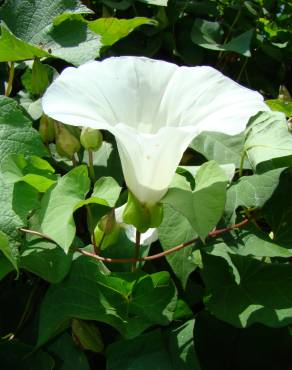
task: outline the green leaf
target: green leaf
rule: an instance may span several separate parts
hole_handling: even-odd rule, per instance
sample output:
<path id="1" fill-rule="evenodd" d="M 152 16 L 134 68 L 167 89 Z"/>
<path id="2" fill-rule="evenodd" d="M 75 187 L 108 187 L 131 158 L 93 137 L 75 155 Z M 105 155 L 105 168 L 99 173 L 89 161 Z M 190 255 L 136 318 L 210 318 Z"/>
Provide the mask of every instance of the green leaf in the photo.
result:
<path id="1" fill-rule="evenodd" d="M 47 50 L 50 50 L 53 56 L 64 60 L 75 65 L 80 65 L 94 59 L 99 56 L 101 47 L 102 47 L 101 38 L 89 29 L 87 22 L 83 19 L 81 15 L 71 14 L 66 14 L 61 16 L 63 21 L 54 24 L 49 31 L 42 38 L 42 43 Z"/>
<path id="2" fill-rule="evenodd" d="M 27 115 L 23 111 L 16 101 L 8 97 L 0 96 L 0 164 L 9 154 L 22 154 L 26 156 L 30 155 L 43 156 L 47 155 L 47 151 L 44 146 L 38 133 L 31 125 L 31 121 Z"/>
<path id="3" fill-rule="evenodd" d="M 242 155 L 244 150 L 244 141 L 245 135 L 242 133 L 237 135 L 231 136 L 222 133 L 216 132 L 203 132 L 198 136 L 194 139 L 190 145 L 190 149 L 191 148 L 205 156 L 209 160 L 215 160 L 219 164 L 227 164 L 232 163 L 238 168 L 240 167 Z M 250 168 L 249 162 L 245 160 L 242 168 Z"/>
<path id="4" fill-rule="evenodd" d="M 17 229 L 27 224 L 27 216 L 29 211 L 39 206 L 38 199 L 38 193 L 30 185 L 23 183 L 14 184 L 5 180 L 0 172 L 0 206 L 1 210 L 0 223 L 0 231 L 5 234 L 8 239 L 10 251 L 7 250 L 7 246 L 5 240 L 2 240 L 4 250 L 6 255 L 12 263 L 14 267 L 18 264 L 18 255 L 19 257 L 18 247 L 21 241 L 21 235 Z"/>
<path id="5" fill-rule="evenodd" d="M 0 254 L 0 281 L 8 274 L 13 271 L 14 271 L 14 267 L 13 266 L 9 261 L 7 258 Z"/>
<path id="6" fill-rule="evenodd" d="M 86 166 L 83 165 L 75 168 L 58 180 L 56 186 L 50 191 L 46 193 L 42 201 L 40 219 L 41 217 L 41 228 L 43 233 L 49 236 L 67 252 L 73 241 L 75 235 L 76 229 L 73 217 L 73 213 L 84 204 L 85 197 L 89 190 L 90 182 Z"/>
<path id="7" fill-rule="evenodd" d="M 267 169 L 283 167 L 291 165 L 292 155 L 292 136 L 288 129 L 284 114 L 277 112 L 265 112 L 256 116 L 253 120 L 247 132 L 245 147 L 245 151 L 252 166 L 258 170 L 263 171 Z"/>
<path id="8" fill-rule="evenodd" d="M 26 160 L 22 154 L 17 155 L 13 154 L 4 159 L 1 165 L 1 169 L 4 176 L 7 181 L 14 182 L 23 181 L 30 185 L 40 192 L 46 192 L 56 181 L 56 175 L 54 175 L 54 168 L 46 161 L 38 157 L 34 156 L 28 157 Z"/>
<path id="9" fill-rule="evenodd" d="M 216 317 L 233 325 L 239 327 L 245 327 L 255 323 L 261 323 L 268 326 L 275 327 L 281 327 L 292 323 L 292 311 L 290 303 L 292 299 L 291 285 L 292 277 L 292 269 L 291 265 L 273 263 L 267 264 L 252 258 L 229 254 L 218 256 L 203 253 L 203 266 L 202 275 L 206 288 L 206 293 L 208 297 L 206 301 L 206 305 L 209 311 L 213 313 Z"/>
<path id="10" fill-rule="evenodd" d="M 195 178 L 196 186 L 194 191 L 177 188 L 170 188 L 167 194 L 161 201 L 170 205 L 176 210 L 185 216 L 199 236 L 204 239 L 217 223 L 222 215 L 224 208 L 226 196 L 226 188 L 228 180 L 224 172 L 215 161 L 211 161 L 202 165 Z"/>
<path id="11" fill-rule="evenodd" d="M 172 360 L 173 368 L 183 370 L 200 370 L 201 368 L 194 349 L 194 342 L 193 333 L 195 320 L 193 319 L 186 322 L 182 325 L 177 328 L 171 330 L 167 330 L 166 334 L 166 338 L 168 342 L 168 350 L 170 354 Z"/>
<path id="12" fill-rule="evenodd" d="M 154 370 L 172 370 L 176 369 L 172 365 L 172 361 L 163 339 L 162 333 L 158 330 L 156 330 L 140 336 L 137 338 L 130 340 L 119 341 L 111 344 L 107 349 L 108 366 L 108 370 L 128 370 L 132 369 L 147 370 L 151 369 Z"/>
<path id="13" fill-rule="evenodd" d="M 111 177 L 101 177 L 95 183 L 93 191 L 91 195 L 92 198 L 97 198 L 105 200 L 110 207 L 114 207 L 119 197 L 121 191 L 121 187 L 119 185 L 116 181 L 116 180 Z"/>
<path id="14" fill-rule="evenodd" d="M 9 246 L 9 240 L 7 235 L 1 231 L 0 232 L 0 250 L 3 254 L 11 263 L 16 270 L 18 270 L 17 257 L 13 252 L 13 248 L 12 250 Z"/>
<path id="15" fill-rule="evenodd" d="M 78 0 L 36 0 L 32 2 L 29 0 L 11 0 L 6 2 L 0 9 L 0 17 L 6 24 L 13 34 L 23 40 L 34 44 L 38 44 L 42 41 L 42 37 L 46 34 L 48 29 L 52 24 L 54 19 L 59 15 L 64 13 L 69 14 L 78 14 L 93 13 Z"/>
<path id="16" fill-rule="evenodd" d="M 49 57 L 50 55 L 49 53 L 41 48 L 37 47 L 18 38 L 10 32 L 8 28 L 6 28 L 2 23 L 1 27 L 0 48 L 0 62 L 13 61 L 17 61 L 24 60 L 33 59 L 37 57 L 41 58 L 42 57 Z"/>
<path id="17" fill-rule="evenodd" d="M 263 213 L 267 221 L 273 232 L 274 241 L 289 248 L 291 244 L 292 238 L 292 199 L 290 195 L 291 190 L 291 186 L 292 176 L 291 167 L 282 174 L 279 185 L 269 200 L 265 205 L 263 209 Z"/>
<path id="18" fill-rule="evenodd" d="M 6 370 L 14 369 L 31 370 L 36 370 L 40 369 L 45 370 L 52 370 L 55 364 L 51 356 L 49 356 L 46 352 L 42 351 L 33 352 L 33 347 L 23 343 L 16 341 L 0 340 L 0 349 L 1 365 L 1 369 Z"/>
<path id="19" fill-rule="evenodd" d="M 136 339 L 119 341 L 110 345 L 107 350 L 108 366 L 108 370 L 128 370 L 133 369 L 146 370 L 150 369 L 157 370 L 200 370 L 199 362 L 194 351 L 193 342 L 193 334 L 194 320 L 189 320 L 179 327 L 174 329 L 170 329 L 165 333 L 161 333 L 159 329 L 140 336 Z M 119 355 L 123 352 L 123 356 Z"/>
<path id="20" fill-rule="evenodd" d="M 39 276 L 43 279 L 51 283 L 58 283 L 62 281 L 69 271 L 71 266 L 72 255 L 66 255 L 62 249 L 58 246 L 53 243 L 37 238 L 33 238 L 32 240 L 26 243 L 20 255 L 20 259 L 19 263 L 21 268 L 31 272 Z"/>
<path id="21" fill-rule="evenodd" d="M 100 18 L 96 20 L 88 22 L 89 28 L 91 31 L 96 33 L 101 36 L 101 41 L 104 46 L 110 46 L 122 38 L 127 36 L 130 33 L 136 28 L 144 24 L 153 24 L 149 18 L 141 17 L 137 17 L 129 19 L 105 18 Z"/>
<path id="22" fill-rule="evenodd" d="M 185 242 L 195 237 L 196 235 L 188 220 L 181 214 L 165 203 L 163 211 L 164 216 L 161 224 L 158 229 L 159 240 L 164 251 L 165 251 L 175 246 Z M 190 252 L 192 247 L 186 247 L 181 250 L 166 256 L 166 258 L 172 269 L 181 282 L 185 289 L 190 273 L 195 270 L 196 266 L 192 260 Z"/>
<path id="23" fill-rule="evenodd" d="M 278 111 L 283 113 L 288 117 L 292 116 L 292 102 L 283 100 L 281 99 L 272 99 L 270 100 L 266 100 L 265 103 L 274 111 Z"/>
<path id="24" fill-rule="evenodd" d="M 31 85 L 33 93 L 38 95 L 42 95 L 50 83 L 52 76 L 53 71 L 51 67 L 40 62 L 39 59 L 35 59 L 33 64 L 32 71 L 32 76 Z"/>
<path id="25" fill-rule="evenodd" d="M 85 353 L 79 349 L 73 341 L 71 337 L 68 333 L 65 333 L 60 336 L 48 346 L 48 350 L 58 362 L 60 361 L 62 364 L 61 370 L 90 370 L 90 368 Z"/>
<path id="26" fill-rule="evenodd" d="M 248 208 L 260 208 L 264 206 L 264 205 L 272 195 L 279 183 L 280 176 L 284 169 L 282 168 L 269 171 L 262 174 L 256 174 L 249 176 L 243 176 L 227 190 L 227 196 L 225 209 L 225 213 L 227 220 L 228 218 L 234 224 L 236 215 L 235 210 L 240 206 Z"/>
<path id="27" fill-rule="evenodd" d="M 136 337 L 146 329 L 155 324 L 166 325 L 172 320 L 177 300 L 175 287 L 167 272 L 160 272 L 150 275 L 140 272 L 134 273 L 114 273 L 105 276 L 100 270 L 100 262 L 87 257 L 81 256 L 74 260 L 69 276 L 63 282 L 50 287 L 43 301 L 41 308 L 39 330 L 38 347 L 65 329 L 72 317 L 84 320 L 92 320 L 104 322 L 114 327 L 126 338 Z"/>
<path id="28" fill-rule="evenodd" d="M 248 30 L 236 37 L 225 43 L 221 43 L 223 33 L 219 22 L 212 22 L 202 19 L 197 18 L 194 23 L 191 32 L 191 38 L 194 43 L 204 48 L 219 51 L 231 51 L 236 52 L 247 57 L 251 57 L 250 48 L 251 41 L 253 34 L 253 29 Z"/>
<path id="29" fill-rule="evenodd" d="M 194 332 L 194 341 L 195 349 L 201 365 L 204 370 L 225 369 L 255 369 L 259 370 L 266 369 L 289 369 L 290 363 L 290 348 L 292 344 L 292 338 L 288 327 L 278 329 L 274 329 L 261 325 L 254 325 L 248 328 L 243 329 L 239 329 L 217 319 L 205 311 L 201 311 L 196 317 Z"/>

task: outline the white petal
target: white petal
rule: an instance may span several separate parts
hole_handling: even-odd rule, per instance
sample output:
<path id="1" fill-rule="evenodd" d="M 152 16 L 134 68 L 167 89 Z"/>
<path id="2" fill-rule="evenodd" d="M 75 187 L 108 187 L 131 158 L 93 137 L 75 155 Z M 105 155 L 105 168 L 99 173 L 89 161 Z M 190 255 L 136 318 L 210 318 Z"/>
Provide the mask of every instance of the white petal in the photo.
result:
<path id="1" fill-rule="evenodd" d="M 210 67 L 181 67 L 175 71 L 167 87 L 160 105 L 160 115 L 167 117 L 168 125 L 191 126 L 198 125 L 200 131 L 217 131 L 232 135 L 239 133 L 244 130 L 250 117 L 260 111 L 265 111 L 269 109 L 264 102 L 262 96 L 258 93 L 241 86 L 218 71 Z"/>
<path id="2" fill-rule="evenodd" d="M 159 107 L 160 101 L 171 76 L 178 67 L 174 64 L 145 58 L 125 57 L 107 59 L 101 62 L 93 62 L 85 64 L 77 68 L 66 68 L 47 90 L 42 101 L 43 109 L 45 113 L 55 119 L 67 124 L 109 129 L 117 124 L 122 122 L 130 126 L 138 128 L 144 128 L 145 132 L 151 132 Z"/>
<path id="3" fill-rule="evenodd" d="M 121 124 L 116 126 L 116 138 L 124 175 L 128 187 L 142 203 L 154 204 L 160 200 L 166 192 L 182 156 L 192 139 L 197 135 L 197 131 L 195 127 L 190 130 L 186 130 L 185 128 L 167 127 L 160 129 L 157 134 L 139 134 L 125 125 Z"/>

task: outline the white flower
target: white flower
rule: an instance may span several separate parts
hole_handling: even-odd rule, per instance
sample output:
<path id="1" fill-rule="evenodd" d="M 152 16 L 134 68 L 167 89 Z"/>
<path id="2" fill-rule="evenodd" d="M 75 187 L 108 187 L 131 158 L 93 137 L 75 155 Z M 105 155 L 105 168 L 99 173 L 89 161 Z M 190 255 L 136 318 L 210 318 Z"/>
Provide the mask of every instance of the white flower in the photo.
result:
<path id="1" fill-rule="evenodd" d="M 216 131 L 232 135 L 239 133 L 244 130 L 250 117 L 260 111 L 269 110 L 263 101 L 263 97 L 258 93 L 241 86 L 211 67 L 179 67 L 174 64 L 141 57 L 117 57 L 89 63 L 76 68 L 66 68 L 48 89 L 42 101 L 43 109 L 48 116 L 67 124 L 108 130 L 115 135 L 121 160 L 125 180 L 129 189 L 142 203 L 153 204 L 159 201 L 165 194 L 183 154 L 192 140 L 203 131 Z"/>
<path id="2" fill-rule="evenodd" d="M 115 215 L 116 221 L 125 231 L 127 237 L 131 242 L 135 243 L 136 239 L 136 229 L 134 226 L 127 224 L 123 222 L 123 213 L 126 205 L 124 205 L 120 207 L 115 209 Z M 158 233 L 157 228 L 149 228 L 148 230 L 140 235 L 140 244 L 145 246 L 149 246 L 158 239 Z"/>

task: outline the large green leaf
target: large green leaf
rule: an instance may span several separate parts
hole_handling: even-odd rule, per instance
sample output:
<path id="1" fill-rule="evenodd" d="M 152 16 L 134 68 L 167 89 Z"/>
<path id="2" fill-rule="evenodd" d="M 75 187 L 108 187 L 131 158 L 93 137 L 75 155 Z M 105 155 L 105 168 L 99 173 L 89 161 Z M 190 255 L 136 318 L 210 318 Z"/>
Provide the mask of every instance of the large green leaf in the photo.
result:
<path id="1" fill-rule="evenodd" d="M 67 252 L 69 249 L 75 236 L 76 228 L 73 216 L 74 211 L 76 210 L 84 204 L 85 197 L 89 190 L 90 182 L 86 166 L 83 165 L 75 168 L 58 180 L 57 185 L 50 191 L 46 193 L 42 201 L 41 212 L 40 216 L 41 222 L 41 228 L 43 233 L 49 236 Z"/>
<path id="2" fill-rule="evenodd" d="M 209 160 L 214 160 L 220 164 L 227 164 L 232 163 L 238 168 L 240 167 L 242 155 L 244 150 L 244 134 L 240 134 L 232 136 L 217 132 L 204 132 L 194 139 L 190 145 L 191 148 L 205 156 Z M 250 168 L 249 162 L 245 160 L 242 168 Z"/>
<path id="3" fill-rule="evenodd" d="M 236 52 L 243 55 L 247 57 L 251 57 L 250 49 L 250 45 L 253 34 L 253 29 L 248 30 L 226 43 L 221 43 L 222 37 L 222 30 L 219 22 L 212 22 L 202 19 L 197 18 L 194 23 L 193 27 L 191 31 L 191 37 L 193 42 L 198 45 L 204 48 L 219 51 L 231 51 Z"/>
<path id="4" fill-rule="evenodd" d="M 216 369 L 220 370 L 231 369 L 241 370 L 252 369 L 262 370 L 267 369 L 273 370 L 282 369 L 288 370 L 290 366 L 290 350 L 292 343 L 292 338 L 289 332 L 289 327 L 275 329 L 267 327 L 263 325 L 254 325 L 248 328 L 242 329 L 236 328 L 228 324 L 217 319 L 212 315 L 205 311 L 201 311 L 196 317 L 194 332 L 194 341 L 195 349 L 201 365 L 204 370 L 212 370 Z"/>
<path id="5" fill-rule="evenodd" d="M 131 340 L 127 340 L 119 341 L 110 345 L 107 350 L 108 364 L 108 370 L 135 370 L 146 370 L 150 369 L 157 370 L 201 370 L 193 346 L 193 334 L 194 320 L 189 320 L 181 326 L 177 328 L 167 330 L 167 332 L 163 334 L 158 330 L 153 331 Z"/>
<path id="6" fill-rule="evenodd" d="M 236 209 L 240 206 L 248 208 L 261 208 L 268 200 L 272 195 L 279 183 L 280 176 L 284 169 L 282 168 L 269 171 L 262 174 L 256 174 L 249 176 L 243 176 L 227 190 L 227 197 L 226 201 L 225 214 L 227 219 L 234 223 L 236 214 L 235 213 Z"/>
<path id="7" fill-rule="evenodd" d="M 150 275 L 141 272 L 133 273 L 114 273 L 105 276 L 100 270 L 100 262 L 90 258 L 83 256 L 74 260 L 69 276 L 63 282 L 50 287 L 43 301 L 40 316 L 38 345 L 41 345 L 64 329 L 72 317 L 87 320 L 94 320 L 104 322 L 114 327 L 126 338 L 135 337 L 151 326 L 157 324 L 166 325 L 172 320 L 177 301 L 176 289 L 167 272 L 160 272 Z"/>
<path id="8" fill-rule="evenodd" d="M 121 191 L 121 187 L 119 185 L 116 181 L 116 180 L 111 177 L 101 177 L 96 181 L 91 197 L 105 200 L 110 207 L 114 207 L 119 197 Z"/>
<path id="9" fill-rule="evenodd" d="M 290 166 L 292 162 L 292 136 L 288 129 L 284 113 L 274 112 L 265 112 L 256 116 L 252 122 L 247 134 L 245 145 L 245 151 L 252 166 L 258 170 L 261 171 L 272 168 Z"/>
<path id="10" fill-rule="evenodd" d="M 265 101 L 267 105 L 272 109 L 270 110 L 281 112 L 283 113 L 288 117 L 292 116 L 292 102 L 280 99 L 270 99 L 272 100 L 267 100 Z"/>
<path id="11" fill-rule="evenodd" d="M 11 61 L 17 61 L 22 60 L 33 59 L 37 57 L 41 58 L 42 57 L 49 57 L 51 54 L 41 48 L 21 40 L 12 34 L 7 27 L 2 24 L 1 26 L 0 47 L 0 62 Z"/>
<path id="12" fill-rule="evenodd" d="M 273 194 L 273 195 L 265 205 L 263 209 L 263 213 L 273 232 L 273 235 L 275 242 L 290 248 L 292 239 L 292 198 L 290 195 L 291 188 L 292 174 L 291 167 L 286 171 L 285 171 L 281 177 L 279 186 Z"/>
<path id="13" fill-rule="evenodd" d="M 92 21 L 88 23 L 90 30 L 101 36 L 101 41 L 104 46 L 110 46 L 122 38 L 126 36 L 136 28 L 144 24 L 151 24 L 149 18 L 142 17 L 138 17 L 130 19 L 122 19 L 112 18 L 100 18 L 96 20 Z"/>
<path id="14" fill-rule="evenodd" d="M 27 216 L 29 211 L 39 206 L 38 199 L 38 195 L 35 189 L 33 189 L 30 185 L 23 183 L 14 184 L 6 181 L 0 172 L 0 206 L 1 210 L 0 221 L 0 230 L 3 236 L 1 244 L 2 244 L 2 251 L 5 255 L 16 268 L 19 254 L 18 249 L 19 244 L 21 241 L 21 235 L 18 230 L 18 228 L 25 226 L 27 222 Z M 9 243 L 9 250 L 7 244 L 7 239 Z"/>
<path id="15" fill-rule="evenodd" d="M 194 238 L 196 235 L 188 220 L 181 214 L 165 203 L 163 210 L 163 220 L 158 229 L 159 240 L 164 251 L 168 250 L 170 248 Z M 180 280 L 184 288 L 186 286 L 189 275 L 195 270 L 196 266 L 191 257 L 191 247 L 188 247 L 166 256 L 168 262 L 176 275 Z"/>
<path id="16" fill-rule="evenodd" d="M 80 64 L 97 56 L 99 51 L 98 36 L 88 30 L 86 22 L 77 18 L 70 19 L 70 15 L 78 15 L 92 12 L 78 0 L 37 0 L 33 2 L 26 0 L 22 1 L 18 0 L 11 1 L 6 1 L 0 10 L 0 17 L 5 23 L 13 35 L 4 34 L 5 38 L 2 42 L 2 46 L 3 54 L 10 58 L 5 60 L 12 60 L 31 59 L 35 56 L 41 57 L 53 55 L 75 64 Z M 64 13 L 62 23 L 55 25 L 53 23 L 55 18 Z"/>
<path id="17" fill-rule="evenodd" d="M 65 254 L 63 250 L 58 246 L 53 243 L 45 241 L 41 239 L 37 238 L 32 238 L 34 239 L 26 243 L 20 255 L 19 262 L 20 267 L 35 274 L 39 276 L 43 279 L 51 283 L 57 283 L 63 280 L 69 271 L 71 265 L 72 255 Z"/>
<path id="18" fill-rule="evenodd" d="M 55 362 L 61 362 L 62 366 L 59 370 L 90 370 L 90 369 L 85 353 L 78 348 L 74 342 L 72 338 L 68 333 L 65 333 L 60 336 L 48 346 L 48 350 L 51 355 L 58 360 Z"/>
<path id="19" fill-rule="evenodd" d="M 30 185 L 40 192 L 45 192 L 51 186 L 56 182 L 56 175 L 54 175 L 55 170 L 48 162 L 38 157 L 34 156 L 28 157 L 26 160 L 22 154 L 17 155 L 13 154 L 4 159 L 1 165 L 1 169 L 3 175 L 7 181 L 14 182 L 23 181 Z"/>
<path id="20" fill-rule="evenodd" d="M 69 14 L 76 14 L 93 13 L 78 0 L 33 0 L 35 1 L 27 0 L 10 0 L 5 2 L 4 4 L 0 9 L 0 17 L 6 24 L 13 34 L 25 41 L 35 44 L 42 42 L 42 37 L 46 34 L 48 29 L 52 24 L 54 19 L 59 15 L 64 13 Z"/>
<path id="21" fill-rule="evenodd" d="M 223 213 L 226 197 L 226 188 L 228 181 L 228 179 L 225 173 L 218 165 L 215 161 L 211 161 L 202 165 L 195 178 L 196 185 L 194 192 L 190 189 L 183 189 L 179 187 L 171 187 L 162 202 L 170 205 L 177 211 L 185 216 L 199 236 L 204 239 L 218 222 Z"/>
<path id="22" fill-rule="evenodd" d="M 33 347 L 23 343 L 15 340 L 11 341 L 5 340 L 0 340 L 0 346 L 1 368 L 3 370 L 19 369 L 26 370 L 52 370 L 55 364 L 51 356 L 49 356 L 46 352 L 42 351 L 33 352 Z"/>
<path id="23" fill-rule="evenodd" d="M 252 258 L 229 254 L 218 251 L 218 255 L 203 254 L 203 266 L 202 275 L 206 288 L 206 293 L 208 297 L 206 303 L 207 307 L 215 316 L 224 321 L 228 322 L 237 327 L 245 327 L 255 323 L 261 323 L 268 326 L 275 327 L 279 327 L 287 325 L 292 322 L 292 310 L 291 306 L 292 296 L 291 286 L 292 276 L 292 265 L 273 263 L 268 264 Z"/>
<path id="24" fill-rule="evenodd" d="M 26 156 L 30 155 L 43 156 L 47 155 L 47 151 L 45 148 L 37 131 L 32 128 L 30 119 L 23 111 L 16 101 L 8 97 L 0 96 L 0 163 L 10 154 L 23 154 Z"/>

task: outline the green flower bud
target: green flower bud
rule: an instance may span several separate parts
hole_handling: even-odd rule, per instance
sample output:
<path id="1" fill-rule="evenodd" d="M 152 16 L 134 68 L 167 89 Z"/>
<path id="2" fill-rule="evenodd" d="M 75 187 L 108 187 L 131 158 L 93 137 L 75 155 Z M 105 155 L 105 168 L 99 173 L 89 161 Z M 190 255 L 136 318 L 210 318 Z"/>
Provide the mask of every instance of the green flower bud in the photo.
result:
<path id="1" fill-rule="evenodd" d="M 55 138 L 54 120 L 47 116 L 43 114 L 40 120 L 39 128 L 39 132 L 42 139 L 45 143 L 53 142 Z"/>
<path id="2" fill-rule="evenodd" d="M 291 96 L 288 90 L 284 85 L 280 85 L 279 88 L 279 92 L 278 99 L 286 101 L 292 101 Z"/>
<path id="3" fill-rule="evenodd" d="M 78 152 L 80 149 L 80 143 L 78 139 L 68 130 L 66 128 L 63 124 L 59 123 L 55 123 L 56 146 L 56 149 L 59 155 L 66 157 L 70 159 L 73 157 L 74 153 Z"/>
<path id="4" fill-rule="evenodd" d="M 114 210 L 111 211 L 111 212 L 101 218 L 101 219 L 97 225 L 94 230 L 94 234 L 95 240 L 96 245 L 99 245 L 102 250 L 116 243 L 118 239 L 120 230 L 120 227 L 116 221 L 115 216 Z"/>
<path id="5" fill-rule="evenodd" d="M 99 130 L 90 128 L 88 127 L 83 127 L 81 133 L 80 140 L 83 147 L 87 150 L 97 151 L 101 146 L 102 144 L 103 138 L 101 133 Z"/>

